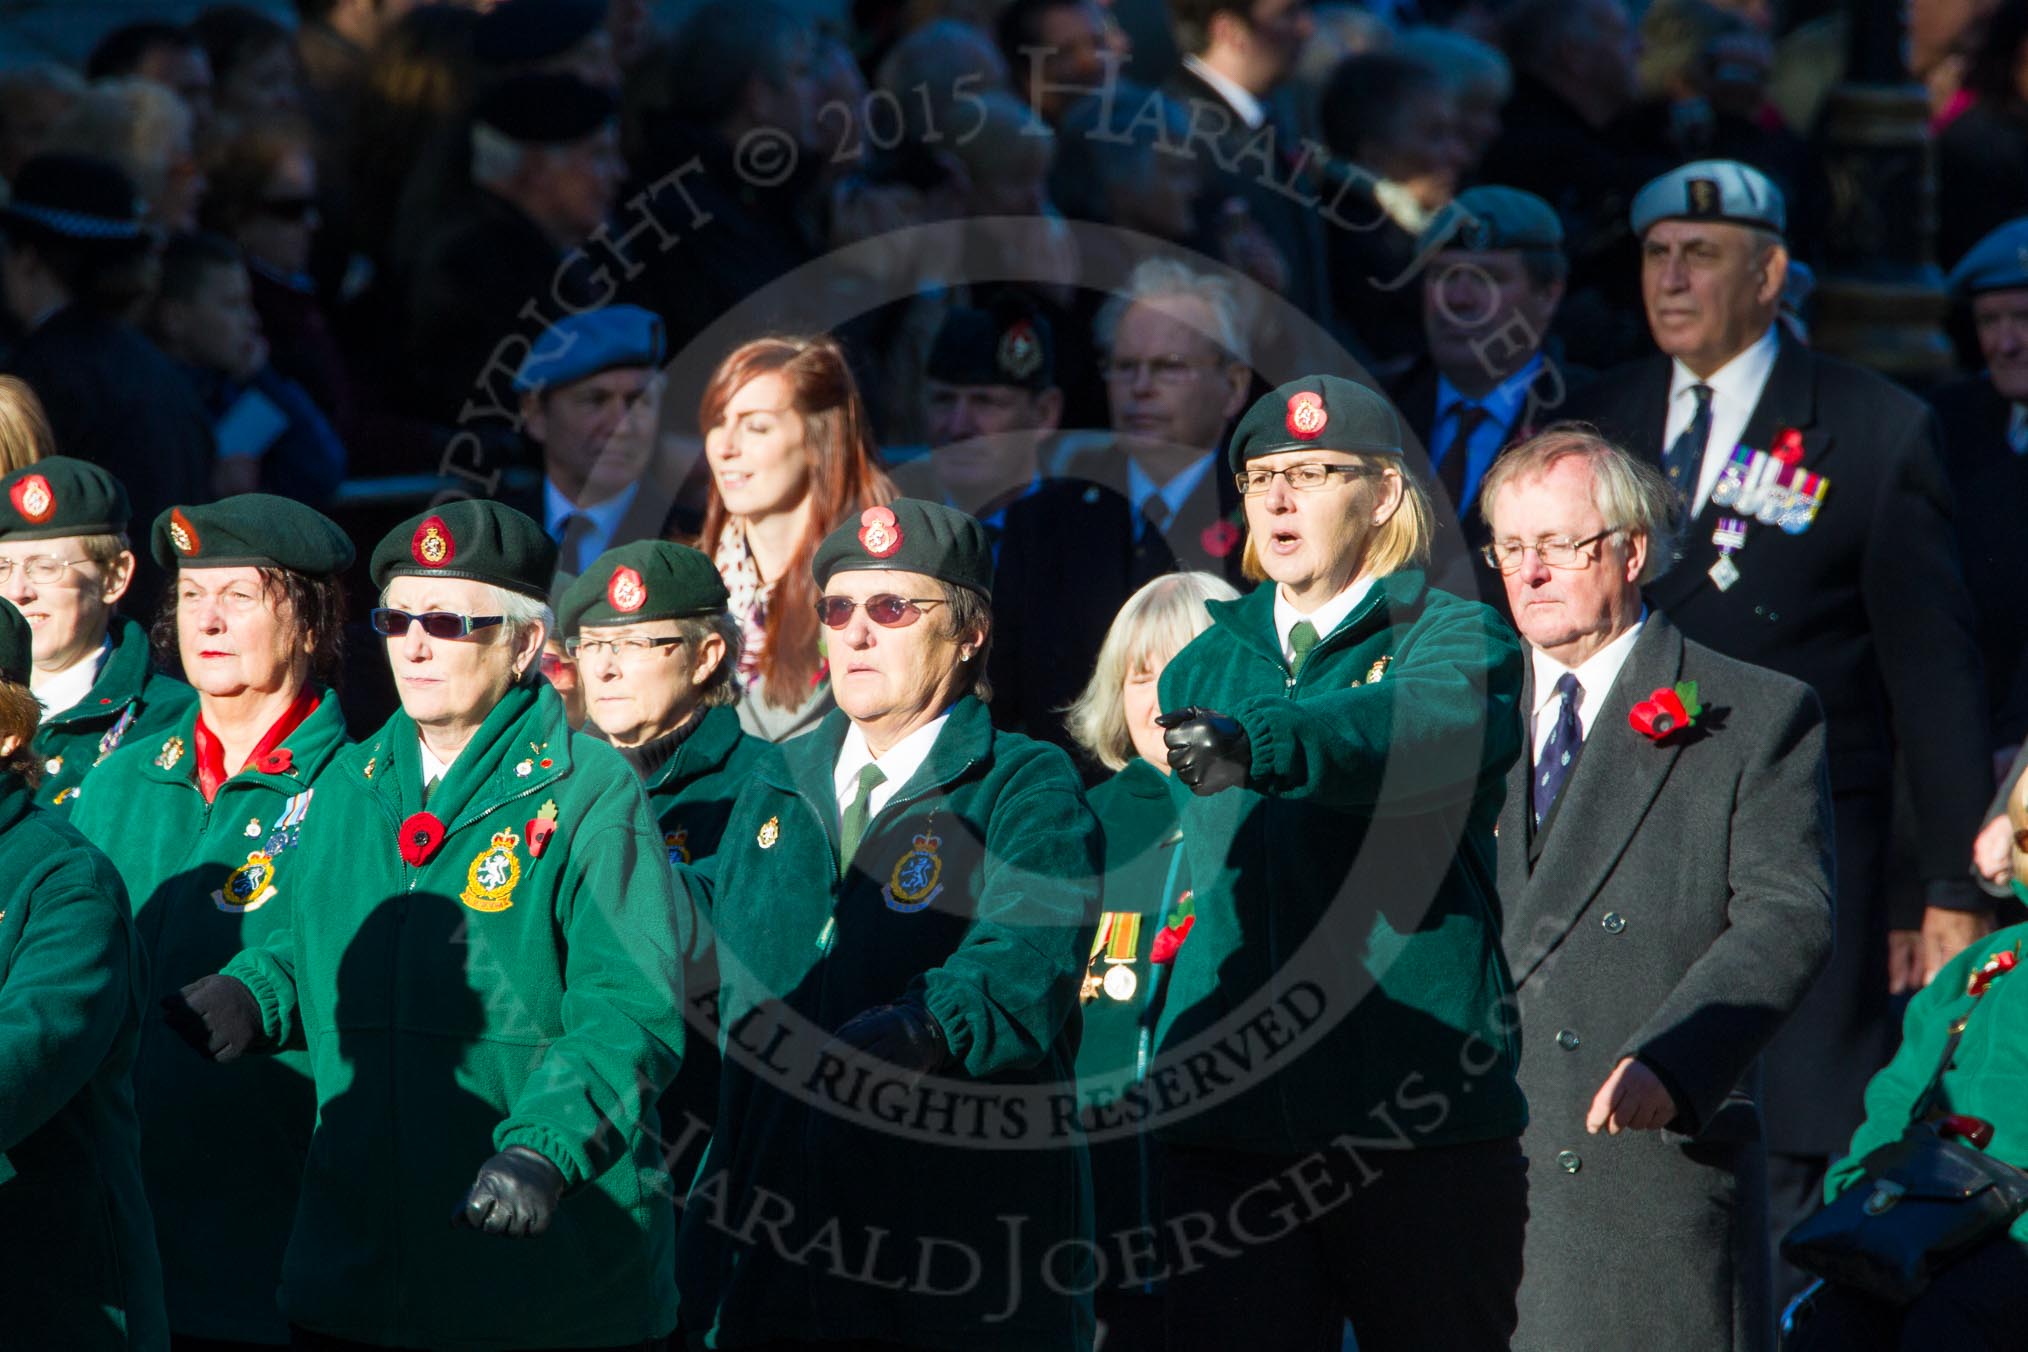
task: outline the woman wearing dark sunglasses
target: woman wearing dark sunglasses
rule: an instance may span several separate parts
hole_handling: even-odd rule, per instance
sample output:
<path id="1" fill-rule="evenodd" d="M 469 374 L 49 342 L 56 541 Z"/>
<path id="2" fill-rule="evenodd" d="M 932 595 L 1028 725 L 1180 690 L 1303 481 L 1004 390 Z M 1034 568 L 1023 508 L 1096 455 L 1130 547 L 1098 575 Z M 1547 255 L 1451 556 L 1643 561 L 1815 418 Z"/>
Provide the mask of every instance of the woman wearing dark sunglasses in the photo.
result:
<path id="1" fill-rule="evenodd" d="M 1528 1181 L 1519 1138 L 1528 1110 L 1518 1087 L 1513 988 L 1499 942 L 1492 831 L 1519 743 L 1520 645 L 1490 608 L 1429 588 L 1425 576 L 1433 517 L 1424 491 L 1404 470 L 1400 421 L 1386 399 L 1352 380 L 1313 375 L 1263 395 L 1237 425 L 1228 453 L 1246 500 L 1248 571 L 1267 583 L 1240 601 L 1211 604 L 1213 624 L 1172 659 L 1158 683 L 1170 765 L 1187 795 L 1180 818 L 1196 919 L 1167 980 L 1154 1079 L 1212 1045 L 1251 1047 L 1262 1057 L 1201 1113 L 1156 1122 L 1168 1149 L 1167 1200 L 1173 1214 L 1206 1214 L 1226 1255 L 1177 1274 L 1169 1317 L 1186 1350 L 1254 1346 L 1336 1352 L 1348 1319 L 1364 1352 L 1506 1346 L 1515 1328 Z M 1292 1221 L 1263 1244 L 1244 1216 L 1291 1215 Z M 1309 1044 L 1296 1056 L 1270 1050 L 1300 1029 Z"/>
<path id="2" fill-rule="evenodd" d="M 160 1001 L 216 969 L 226 955 L 285 930 L 310 881 L 296 866 L 295 844 L 317 779 L 347 739 L 340 703 L 327 683 L 338 668 L 344 608 L 340 577 L 354 554 L 339 526 L 287 498 L 247 495 L 163 512 L 152 528 L 153 558 L 173 579 L 154 630 L 157 650 L 177 657 L 198 703 L 176 723 L 124 741 L 85 781 L 72 820 L 113 861 L 132 899 L 149 963 L 150 997 L 132 1077 L 142 1130 L 143 1162 L 161 1245 L 171 1329 L 182 1337 L 280 1346 L 288 1335 L 273 1298 L 315 1112 L 306 1058 L 298 1050 L 207 1075 L 164 1024 Z M 221 1264 L 213 1251 L 228 1215 L 237 1259 Z M 233 1123 L 230 1149 L 215 1134 L 223 1123 Z"/>
<path id="3" fill-rule="evenodd" d="M 144 1017 L 147 972 L 124 887 L 106 860 L 58 817 L 35 803 L 40 758 L 32 747 L 40 709 L 28 684 L 32 662 L 31 627 L 18 611 L 0 601 L 0 1030 L 0 1235 L 0 1272 L 5 1272 L 7 1343 L 27 1348 L 158 1349 L 167 1343 L 156 1241 L 143 1184 L 129 1070 Z"/>
<path id="4" fill-rule="evenodd" d="M 944 506 L 907 499 L 866 511 L 825 538 L 812 563 L 838 706 L 813 733 L 770 750 L 739 797 L 711 867 L 721 986 L 715 1011 L 727 1030 L 762 1016 L 785 1033 L 774 1057 L 790 1077 L 753 1056 L 750 1040 L 726 1041 L 718 1118 L 698 1177 L 727 1198 L 785 1198 L 797 1218 L 784 1244 L 712 1222 L 694 1195 L 677 1248 L 687 1330 L 723 1346 L 860 1346 L 1070 1349 L 1089 1337 L 1088 1261 L 1058 1253 L 1059 1270 L 1045 1281 L 1041 1255 L 1090 1234 L 1088 1160 L 1080 1135 L 993 1111 L 976 1135 L 967 1112 L 911 1123 L 919 1103 L 984 1103 L 997 1095 L 1070 1093 L 1078 988 L 1097 919 L 1101 840 L 1070 760 L 1059 749 L 993 728 L 985 702 L 993 560 L 983 526 Z M 853 1279 L 870 1231 L 884 1233 L 903 1270 L 939 1270 L 936 1294 Z M 845 1264 L 788 1259 L 829 1223 L 856 1255 Z M 938 1255 L 973 1255 L 973 1282 L 954 1286 Z M 790 1091 L 825 1075 L 864 1086 L 851 1094 Z"/>
<path id="5" fill-rule="evenodd" d="M 370 565 L 381 603 L 373 613 L 403 706 L 375 735 L 343 752 L 319 782 L 299 848 L 283 858 L 277 885 L 299 896 L 290 933 L 245 950 L 184 992 L 172 1019 L 191 1042 L 220 1062 L 302 1041 L 316 1089 L 315 1131 L 281 1275 L 281 1304 L 319 1347 L 643 1347 L 667 1336 L 676 1318 L 670 1251 L 674 1223 L 654 1103 L 676 1071 L 683 1040 L 681 960 L 691 927 L 636 775 L 610 747 L 569 729 L 559 697 L 537 674 L 557 547 L 535 520 L 495 502 L 465 500 L 416 516 L 380 541 Z"/>

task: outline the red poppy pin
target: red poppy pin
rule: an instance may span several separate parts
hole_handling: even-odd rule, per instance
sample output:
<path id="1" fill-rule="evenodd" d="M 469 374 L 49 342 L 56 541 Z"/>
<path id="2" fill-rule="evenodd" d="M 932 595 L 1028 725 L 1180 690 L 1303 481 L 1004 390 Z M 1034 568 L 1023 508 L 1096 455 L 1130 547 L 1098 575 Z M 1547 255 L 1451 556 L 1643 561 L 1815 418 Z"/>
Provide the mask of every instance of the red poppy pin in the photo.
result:
<path id="1" fill-rule="evenodd" d="M 265 774 L 278 775 L 291 773 L 294 769 L 291 749 L 285 747 L 280 747 L 267 752 L 258 759 L 255 766 L 258 772 Z"/>
<path id="2" fill-rule="evenodd" d="M 1230 520 L 1220 519 L 1206 526 L 1200 537 L 1200 545 L 1209 556 L 1220 559 L 1228 557 L 1241 540 L 1242 534 L 1239 528 Z"/>
<path id="3" fill-rule="evenodd" d="M 1150 963 L 1157 965 L 1165 965 L 1171 963 L 1194 925 L 1195 916 L 1190 914 L 1177 923 L 1163 928 L 1155 935 L 1150 954 Z"/>
<path id="4" fill-rule="evenodd" d="M 1794 466 L 1800 462 L 1804 453 L 1802 435 L 1798 429 L 1791 427 L 1780 429 L 1774 438 L 1770 448 L 1770 455 L 1785 466 Z"/>
<path id="5" fill-rule="evenodd" d="M 876 506 L 862 512 L 858 540 L 871 557 L 883 559 L 891 556 L 901 547 L 903 537 L 894 513 L 888 507 Z"/>
<path id="6" fill-rule="evenodd" d="M 56 499 L 48 480 L 40 474 L 29 474 L 17 481 L 9 490 L 9 496 L 16 510 L 26 522 L 32 525 L 39 525 L 49 520 L 56 511 Z"/>
<path id="7" fill-rule="evenodd" d="M 419 525 L 412 538 L 411 556 L 421 565 L 431 568 L 441 568 L 453 561 L 456 551 L 455 542 L 447 525 L 440 516 L 431 515 Z"/>
<path id="8" fill-rule="evenodd" d="M 536 817 L 527 822 L 524 833 L 526 845 L 531 858 L 537 859 L 541 857 L 556 829 L 558 812 L 555 802 L 551 799 L 544 802 Z"/>
<path id="9" fill-rule="evenodd" d="M 1997 977 L 2014 969 L 2018 964 L 2018 944 L 2017 949 L 2000 951 L 1992 954 L 1972 973 L 1968 981 L 1968 994 L 1973 997 L 1982 996 Z"/>
<path id="10" fill-rule="evenodd" d="M 1288 432 L 1300 440 L 1311 440 L 1320 435 L 1327 425 L 1328 417 L 1321 394 L 1311 391 L 1301 391 L 1288 398 L 1285 422 Z"/>
<path id="11" fill-rule="evenodd" d="M 1635 704 L 1630 713 L 1630 723 L 1636 731 L 1658 743 L 1695 725 L 1703 710 L 1698 700 L 1697 682 L 1691 681 L 1656 689 L 1647 700 Z"/>
<path id="12" fill-rule="evenodd" d="M 432 858 L 443 841 L 445 828 L 441 820 L 427 812 L 418 812 L 405 819 L 398 829 L 398 843 L 403 858 L 411 867 L 421 867 Z"/>

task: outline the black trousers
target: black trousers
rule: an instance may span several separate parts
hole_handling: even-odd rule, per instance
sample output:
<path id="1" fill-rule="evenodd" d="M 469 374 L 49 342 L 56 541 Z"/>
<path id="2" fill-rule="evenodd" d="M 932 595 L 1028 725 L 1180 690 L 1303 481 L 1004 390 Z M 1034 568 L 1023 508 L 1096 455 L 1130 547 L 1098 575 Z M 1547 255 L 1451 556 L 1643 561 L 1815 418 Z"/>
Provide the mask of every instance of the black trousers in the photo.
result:
<path id="1" fill-rule="evenodd" d="M 1785 1352 L 2013 1352 L 2028 1343 L 2028 1246 L 2003 1237 L 1944 1271 L 1921 1297 L 1904 1309 L 1840 1288 L 1826 1286 L 1798 1324 Z"/>
<path id="2" fill-rule="evenodd" d="M 1527 1210 L 1527 1164 L 1517 1139 L 1353 1156 L 1335 1148 L 1300 1157 L 1171 1147 L 1167 1172 L 1166 1222 L 1175 1243 L 1176 1268 L 1169 1287 L 1168 1346 L 1172 1352 L 1228 1352 L 1236 1348 L 1273 1348 L 1280 1352 L 1338 1352 L 1349 1319 L 1361 1352 L 1501 1352 L 1514 1334 Z"/>
<path id="3" fill-rule="evenodd" d="M 427 1352 L 423 1349 L 395 1349 L 338 1338 L 292 1325 L 290 1347 L 293 1352 Z M 554 1349 L 541 1349 L 540 1352 L 667 1352 L 667 1339 L 654 1339 L 642 1342 L 615 1346 Z"/>

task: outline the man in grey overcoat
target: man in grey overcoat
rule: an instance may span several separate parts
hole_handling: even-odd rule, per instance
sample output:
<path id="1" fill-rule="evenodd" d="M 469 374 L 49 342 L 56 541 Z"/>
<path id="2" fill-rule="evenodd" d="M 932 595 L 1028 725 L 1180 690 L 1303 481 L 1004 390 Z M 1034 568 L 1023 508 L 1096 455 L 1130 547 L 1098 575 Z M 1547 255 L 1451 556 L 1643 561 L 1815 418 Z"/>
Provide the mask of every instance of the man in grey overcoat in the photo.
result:
<path id="1" fill-rule="evenodd" d="M 1512 448 L 1489 472 L 1481 496 L 1497 567 L 1530 658 L 1522 705 L 1529 752 L 1514 766 L 1497 834 L 1505 951 L 1518 990 L 1531 1188 L 1516 1349 L 1564 1352 L 1767 1350 L 1773 1346 L 1765 1155 L 1757 1104 L 1760 1053 L 1827 963 L 1833 942 L 1831 806 L 1823 709 L 1807 685 L 1687 641 L 1663 613 L 1644 607 L 1640 589 L 1669 556 L 1682 507 L 1661 474 L 1583 428 L 1566 425 Z"/>

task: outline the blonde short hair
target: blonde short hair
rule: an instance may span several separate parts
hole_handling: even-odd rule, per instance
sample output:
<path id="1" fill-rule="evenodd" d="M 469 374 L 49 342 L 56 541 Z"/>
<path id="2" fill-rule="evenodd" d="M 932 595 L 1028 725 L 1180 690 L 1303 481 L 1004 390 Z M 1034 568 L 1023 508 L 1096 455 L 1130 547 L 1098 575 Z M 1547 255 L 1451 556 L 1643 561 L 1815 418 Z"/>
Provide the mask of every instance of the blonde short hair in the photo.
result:
<path id="1" fill-rule="evenodd" d="M 1130 674 L 1169 660 L 1211 624 L 1208 602 L 1237 599 L 1238 591 L 1221 578 L 1203 571 L 1162 575 L 1141 587 L 1126 601 L 1110 627 L 1097 657 L 1094 673 L 1077 700 L 1068 709 L 1068 727 L 1073 740 L 1109 770 L 1120 770 L 1135 756 L 1124 708 L 1123 688 Z"/>
<path id="2" fill-rule="evenodd" d="M 1559 461 L 1573 457 L 1585 459 L 1592 470 L 1592 499 L 1608 530 L 1623 540 L 1638 533 L 1649 543 L 1640 583 L 1645 585 L 1661 575 L 1671 563 L 1669 548 L 1685 518 L 1684 500 L 1657 468 L 1634 457 L 1587 424 L 1563 421 L 1508 449 L 1498 457 L 1481 482 L 1479 493 L 1481 516 L 1490 528 L 1498 496 L 1511 483 L 1545 474 Z"/>
<path id="3" fill-rule="evenodd" d="M 56 454 L 53 432 L 42 405 L 30 386 L 17 377 L 0 375 L 0 474 L 9 473 Z"/>
<path id="4" fill-rule="evenodd" d="M 45 149 L 93 155 L 113 161 L 127 173 L 141 197 L 152 207 L 161 202 L 178 161 L 193 153 L 193 116 L 176 93 L 143 77 L 98 80 L 53 127 Z"/>
<path id="5" fill-rule="evenodd" d="M 1347 452 L 1355 463 L 1400 479 L 1403 488 L 1400 506 L 1369 542 L 1357 575 L 1384 577 L 1408 567 L 1425 567 L 1430 559 L 1436 518 L 1427 492 L 1414 475 L 1407 473 L 1398 457 L 1385 455 L 1366 455 Z M 1242 557 L 1242 574 L 1253 582 L 1268 579 L 1249 529 Z M 1366 480 L 1355 481 L 1355 493 Z"/>

